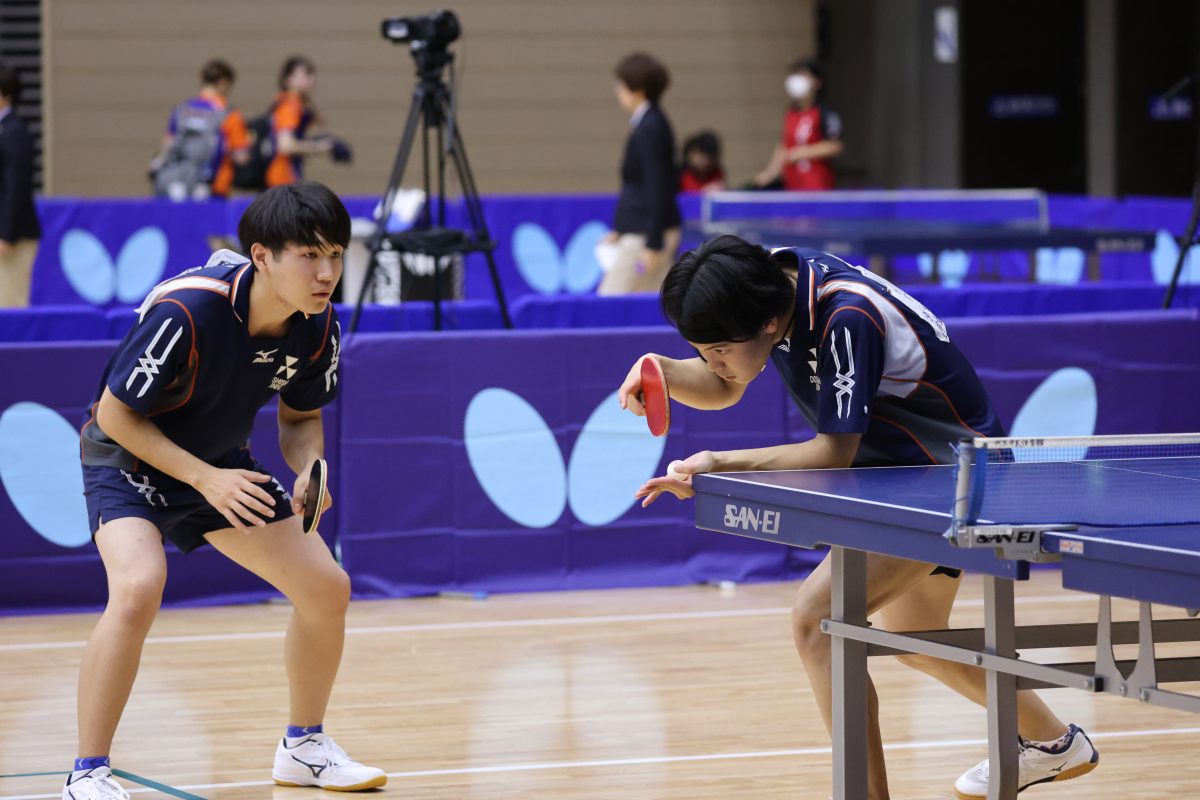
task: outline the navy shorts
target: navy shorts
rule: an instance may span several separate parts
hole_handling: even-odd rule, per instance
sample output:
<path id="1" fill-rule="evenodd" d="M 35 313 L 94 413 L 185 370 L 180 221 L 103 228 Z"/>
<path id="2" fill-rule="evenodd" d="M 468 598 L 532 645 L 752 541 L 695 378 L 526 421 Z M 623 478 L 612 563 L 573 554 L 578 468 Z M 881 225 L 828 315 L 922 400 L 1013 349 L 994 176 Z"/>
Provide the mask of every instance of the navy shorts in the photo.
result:
<path id="1" fill-rule="evenodd" d="M 131 517 L 144 519 L 155 525 L 165 539 L 169 539 L 183 552 L 187 553 L 205 544 L 204 534 L 231 527 L 228 520 L 209 504 L 195 488 L 156 471 L 130 472 L 114 467 L 84 465 L 83 469 L 85 496 L 92 536 L 99 530 L 101 523 Z M 269 523 L 293 517 L 290 494 L 273 476 L 270 481 L 258 484 L 274 498 L 274 517 L 257 516 Z M 270 475 L 269 471 L 244 448 L 238 448 L 219 459 L 215 466 L 227 469 L 243 469 Z"/>

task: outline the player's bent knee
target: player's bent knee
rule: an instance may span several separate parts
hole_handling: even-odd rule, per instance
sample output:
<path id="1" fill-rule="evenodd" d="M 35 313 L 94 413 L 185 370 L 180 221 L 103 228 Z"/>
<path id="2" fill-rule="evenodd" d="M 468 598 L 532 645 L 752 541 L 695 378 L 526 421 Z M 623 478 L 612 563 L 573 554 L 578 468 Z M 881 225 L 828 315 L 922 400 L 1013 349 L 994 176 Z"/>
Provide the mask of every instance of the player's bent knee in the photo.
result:
<path id="1" fill-rule="evenodd" d="M 161 604 L 165 580 L 165 576 L 153 575 L 126 578 L 111 585 L 108 606 L 109 612 L 116 614 L 124 623 L 136 625 L 149 625 L 153 620 Z"/>
<path id="2" fill-rule="evenodd" d="M 829 647 L 827 637 L 821 630 L 821 621 L 829 616 L 829 605 L 818 597 L 802 592 L 798 596 L 792 611 L 792 621 L 793 633 L 797 648 L 803 653 Z"/>
<path id="3" fill-rule="evenodd" d="M 296 606 L 306 611 L 325 615 L 344 614 L 350 602 L 351 584 L 348 574 L 339 567 L 333 566 L 308 579 L 291 598 Z"/>

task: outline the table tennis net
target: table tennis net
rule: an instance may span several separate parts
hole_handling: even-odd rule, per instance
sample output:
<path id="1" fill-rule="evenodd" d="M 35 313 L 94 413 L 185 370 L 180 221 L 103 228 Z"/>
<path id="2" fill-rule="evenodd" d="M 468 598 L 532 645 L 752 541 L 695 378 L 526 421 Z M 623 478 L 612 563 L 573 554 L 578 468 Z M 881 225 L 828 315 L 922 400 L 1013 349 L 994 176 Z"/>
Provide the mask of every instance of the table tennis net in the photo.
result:
<path id="1" fill-rule="evenodd" d="M 1159 436 L 1117 436 L 974 440 L 960 452 L 959 470 L 968 470 L 968 480 L 959 482 L 960 494 L 965 490 L 968 502 L 956 505 L 957 516 L 964 524 L 1062 524 L 1104 527 L 1123 527 L 1200 523 L 1200 434 L 1174 434 Z"/>

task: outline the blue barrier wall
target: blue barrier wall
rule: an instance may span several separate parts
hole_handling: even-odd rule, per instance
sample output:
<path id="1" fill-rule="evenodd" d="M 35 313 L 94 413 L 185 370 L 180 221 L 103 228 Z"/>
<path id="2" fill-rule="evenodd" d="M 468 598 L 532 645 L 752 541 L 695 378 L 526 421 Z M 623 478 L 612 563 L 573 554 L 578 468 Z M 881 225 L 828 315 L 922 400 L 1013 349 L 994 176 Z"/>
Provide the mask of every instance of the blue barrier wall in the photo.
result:
<path id="1" fill-rule="evenodd" d="M 35 266 L 32 293 L 35 305 L 87 304 L 106 307 L 135 305 L 154 282 L 206 261 L 211 235 L 233 235 L 246 199 L 180 205 L 158 200 L 82 200 L 43 198 L 38 202 L 45 233 Z M 511 302 L 525 296 L 567 296 L 591 294 L 601 275 L 591 248 L 610 222 L 614 199 L 608 196 L 499 196 L 486 198 L 484 206 L 491 234 L 499 244 L 495 254 L 501 281 Z M 1165 284 L 1179 252 L 1171 236 L 1183 234 L 1190 209 L 1187 200 L 1139 198 L 1116 200 L 1052 196 L 1049 203 L 1050 219 L 1055 225 L 1138 229 L 1161 232 L 1154 254 L 1106 254 L 1101 258 L 1102 279 L 1106 281 Z M 947 284 L 993 280 L 995 275 L 1026 276 L 1029 263 L 1020 254 L 983 258 L 967 253 L 952 253 L 942 258 L 940 273 Z M 1037 272 L 1044 283 L 1073 285 L 1083 281 L 1083 254 L 1073 250 L 1039 251 Z M 468 258 L 466 298 L 489 301 L 493 294 L 482 256 Z M 893 271 L 901 282 L 923 282 L 930 271 L 931 258 L 897 258 Z M 349 198 L 346 203 L 355 217 L 372 217 L 375 198 Z M 1200 252 L 1193 252 L 1184 275 L 1185 283 L 1200 283 Z M 685 216 L 696 216 L 698 198 L 686 195 L 681 199 Z M 462 223 L 462 209 L 458 203 L 449 203 L 450 224 Z"/>
<path id="2" fill-rule="evenodd" d="M 633 504 L 632 490 L 671 460 L 699 450 L 765 445 L 809 436 L 772 369 L 754 382 L 740 406 L 721 412 L 698 412 L 676 406 L 671 434 L 661 441 L 647 435 L 640 420 L 619 411 L 613 394 L 630 364 L 643 351 L 687 355 L 676 335 L 663 329 L 421 334 L 365 334 L 350 338 L 343 351 L 343 395 L 325 417 L 335 504 L 322 533 L 336 540 L 359 597 L 397 596 L 448 589 L 517 590 L 676 584 L 713 579 L 783 579 L 803 573 L 814 554 L 694 530 L 690 504 L 665 499 L 646 511 Z M 1005 422 L 1017 434 L 1154 432 L 1200 430 L 1200 407 L 1189 400 L 1200 392 L 1200 312 L 1190 311 L 953 320 L 950 333 L 975 363 Z M 102 568 L 87 535 L 78 464 L 77 428 L 112 344 L 0 344 L 0 597 L 0 610 L 98 606 L 105 596 Z M 218 602 L 266 597 L 267 587 L 206 548 L 186 558 L 171 552 L 167 602 Z M 270 409 L 265 409 L 251 446 L 290 485 L 292 477 L 281 464 Z"/>

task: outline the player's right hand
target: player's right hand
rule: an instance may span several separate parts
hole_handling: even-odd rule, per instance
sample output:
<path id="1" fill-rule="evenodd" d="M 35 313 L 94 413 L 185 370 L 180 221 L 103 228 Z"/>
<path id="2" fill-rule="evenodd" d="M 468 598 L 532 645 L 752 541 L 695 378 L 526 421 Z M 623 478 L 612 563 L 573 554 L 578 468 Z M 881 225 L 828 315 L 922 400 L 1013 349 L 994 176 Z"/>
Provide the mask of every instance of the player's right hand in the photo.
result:
<path id="1" fill-rule="evenodd" d="M 620 387 L 618 391 L 618 400 L 622 408 L 631 412 L 637 416 L 642 417 L 646 415 L 645 409 L 641 399 L 642 386 L 641 379 L 641 362 L 647 358 L 656 358 L 655 354 L 646 354 L 636 360 Z"/>
<path id="2" fill-rule="evenodd" d="M 234 528 L 249 532 L 250 526 L 261 527 L 268 524 L 253 512 L 270 518 L 274 517 L 274 499 L 265 489 L 258 485 L 272 480 L 270 475 L 242 469 L 223 469 L 213 468 L 194 487 L 202 494 L 208 503 L 220 513 Z"/>

